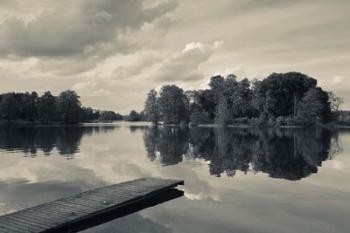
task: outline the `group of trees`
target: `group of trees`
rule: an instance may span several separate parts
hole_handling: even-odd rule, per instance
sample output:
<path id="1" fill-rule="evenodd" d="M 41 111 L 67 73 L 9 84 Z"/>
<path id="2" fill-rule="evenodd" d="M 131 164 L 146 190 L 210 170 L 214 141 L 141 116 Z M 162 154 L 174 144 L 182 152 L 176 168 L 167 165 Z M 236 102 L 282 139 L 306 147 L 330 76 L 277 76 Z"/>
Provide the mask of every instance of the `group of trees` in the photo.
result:
<path id="1" fill-rule="evenodd" d="M 148 94 L 145 104 L 145 108 L 144 112 L 147 120 L 156 123 L 161 120 L 168 124 L 178 124 L 182 122 L 188 122 L 190 117 L 189 112 L 189 104 L 188 99 L 182 89 L 174 85 L 167 85 L 162 87 L 159 98 L 155 90 L 151 90 Z"/>
<path id="2" fill-rule="evenodd" d="M 301 73 L 293 72 L 287 73 L 274 73 L 262 80 L 249 81 L 248 79 L 238 80 L 235 75 L 228 75 L 226 78 L 220 75 L 211 77 L 208 89 L 202 90 L 190 90 L 185 92 L 180 88 L 174 85 L 167 85 L 162 87 L 160 91 L 159 96 L 155 90 L 151 90 L 148 94 L 145 104 L 144 110 L 146 119 L 155 123 L 162 121 L 166 124 L 178 124 L 182 122 L 197 124 L 215 123 L 221 125 L 234 124 L 277 125 L 301 125 L 323 124 L 332 120 L 332 111 L 338 111 L 339 106 L 343 101 L 332 93 L 325 92 L 322 88 L 317 86 L 317 80 Z"/>
<path id="3" fill-rule="evenodd" d="M 141 121 L 145 121 L 145 119 L 144 112 L 140 112 L 140 113 L 134 110 L 131 110 L 129 114 L 124 116 L 123 119 L 123 120 L 128 121 L 134 122 Z"/>
<path id="4" fill-rule="evenodd" d="M 63 91 L 57 96 L 52 95 L 49 91 L 40 96 L 36 92 L 28 93 L 8 93 L 0 95 L 0 120 L 5 120 L 9 122 L 16 120 L 20 120 L 43 123 L 54 123 L 73 124 L 81 122 L 104 121 L 122 120 L 123 116 L 112 111 L 104 111 L 94 110 L 89 107 L 83 107 L 76 92 L 71 90 Z"/>

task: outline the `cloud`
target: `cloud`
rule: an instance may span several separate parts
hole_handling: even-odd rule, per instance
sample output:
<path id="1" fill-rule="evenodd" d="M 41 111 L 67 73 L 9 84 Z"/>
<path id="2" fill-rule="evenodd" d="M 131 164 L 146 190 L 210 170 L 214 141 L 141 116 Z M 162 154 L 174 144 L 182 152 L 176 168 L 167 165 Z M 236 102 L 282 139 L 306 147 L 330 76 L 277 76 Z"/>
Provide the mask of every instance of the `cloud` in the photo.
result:
<path id="1" fill-rule="evenodd" d="M 158 62 L 160 62 L 162 59 L 161 55 L 152 51 L 144 51 L 146 52 L 141 52 L 135 53 L 131 55 L 128 55 L 126 59 L 128 64 L 126 65 L 122 65 L 118 66 L 114 69 L 113 73 L 118 79 L 129 78 L 136 75 L 139 75 L 143 70 L 148 69 Z"/>
<path id="2" fill-rule="evenodd" d="M 181 52 L 174 55 L 170 57 L 165 59 L 162 63 L 159 64 L 158 68 L 155 73 L 154 78 L 160 81 L 194 81 L 202 79 L 204 76 L 198 67 L 204 62 L 208 61 L 214 50 L 220 48 L 223 43 L 222 41 L 216 41 L 211 45 L 205 44 L 198 42 L 193 42 L 186 44 L 185 48 Z"/>
<path id="3" fill-rule="evenodd" d="M 150 22 L 175 9 L 177 5 L 174 1 L 163 2 L 151 7 L 145 8 L 143 4 L 144 0 L 131 0 L 127 1 L 119 0 L 108 0 L 92 1 L 79 0 L 75 1 L 62 1 L 51 8 L 44 11 L 34 19 L 28 22 L 17 16 L 11 16 L 4 20 L 0 25 L 0 55 L 3 57 L 43 57 L 42 69 L 48 70 L 55 69 L 59 70 L 63 67 L 69 66 L 72 72 L 80 72 L 87 69 L 101 59 L 115 53 L 121 53 L 130 51 L 135 47 L 126 40 L 122 38 L 126 32 L 140 29 L 145 23 Z M 70 66 L 76 62 L 81 62 L 81 59 L 88 63 Z"/>
<path id="4" fill-rule="evenodd" d="M 113 98 L 113 93 L 109 90 L 100 85 L 99 84 L 99 83 L 91 81 L 87 81 L 85 82 L 81 82 L 74 85 L 73 85 L 72 89 L 84 96 L 83 98 L 108 98 Z"/>
<path id="5" fill-rule="evenodd" d="M 333 79 L 333 83 L 338 84 L 343 82 L 346 78 L 343 76 L 335 76 Z"/>

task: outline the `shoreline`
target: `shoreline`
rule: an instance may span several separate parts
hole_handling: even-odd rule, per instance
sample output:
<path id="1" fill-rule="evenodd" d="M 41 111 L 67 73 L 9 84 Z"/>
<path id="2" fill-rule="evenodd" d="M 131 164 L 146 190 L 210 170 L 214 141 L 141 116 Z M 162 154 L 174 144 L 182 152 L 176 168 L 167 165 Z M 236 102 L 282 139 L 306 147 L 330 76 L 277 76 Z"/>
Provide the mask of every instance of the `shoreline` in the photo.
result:
<path id="1" fill-rule="evenodd" d="M 196 128 L 194 127 L 203 128 L 216 128 L 220 127 L 225 128 L 255 128 L 266 129 L 275 128 L 296 129 L 313 128 L 317 128 L 342 129 L 342 128 L 346 129 L 350 129 L 350 125 L 341 125 L 337 124 L 321 125 L 312 126 L 308 127 L 309 126 L 292 125 L 270 126 L 261 126 L 245 124 L 229 124 L 224 126 L 216 124 L 205 124 L 191 125 L 191 122 L 187 125 L 175 124 L 170 124 L 158 123 L 157 126 L 174 127 L 185 127 Z M 4 121 L 0 121 L 0 127 L 6 126 L 9 127 L 31 126 L 34 127 L 72 127 L 83 126 L 87 124 L 108 124 L 122 122 L 137 124 L 139 122 L 121 121 L 117 121 L 95 122 L 97 121 L 91 122 L 82 122 L 71 124 L 66 124 L 54 122 L 50 123 L 32 122 L 30 121 L 16 120 L 10 122 Z M 146 122 L 152 124 L 151 122 Z"/>

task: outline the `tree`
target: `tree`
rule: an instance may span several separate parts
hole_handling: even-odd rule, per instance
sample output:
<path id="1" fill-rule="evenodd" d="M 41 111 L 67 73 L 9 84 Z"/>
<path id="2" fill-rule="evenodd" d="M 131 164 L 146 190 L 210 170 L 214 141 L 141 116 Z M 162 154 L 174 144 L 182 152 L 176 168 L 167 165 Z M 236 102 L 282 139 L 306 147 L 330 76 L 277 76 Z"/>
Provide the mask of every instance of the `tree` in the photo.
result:
<path id="1" fill-rule="evenodd" d="M 181 122 L 188 122 L 189 118 L 188 102 L 184 94 L 182 89 L 174 85 L 167 85 L 162 87 L 160 94 L 159 100 L 158 101 L 161 114 L 164 123 L 169 124 L 178 124 Z"/>
<path id="2" fill-rule="evenodd" d="M 304 74 L 296 72 L 289 72 L 287 73 L 274 73 L 270 75 L 266 78 L 260 82 L 258 88 L 255 90 L 254 97 L 258 99 L 258 100 L 253 101 L 262 104 L 262 111 L 267 115 L 276 117 L 281 116 L 296 116 L 298 103 L 303 97 L 306 92 L 313 88 L 316 88 L 317 82 L 316 80 Z"/>
<path id="3" fill-rule="evenodd" d="M 159 120 L 159 109 L 157 101 L 157 92 L 153 89 L 148 93 L 147 98 L 145 104 L 145 111 L 144 109 L 145 115 L 147 120 L 157 124 Z"/>
<path id="4" fill-rule="evenodd" d="M 20 102 L 19 101 L 20 114 L 20 118 L 27 120 L 33 121 L 37 116 L 36 102 L 38 97 L 38 94 L 35 92 L 30 93 L 26 92 L 27 93 L 22 93 L 16 94 Z"/>
<path id="5" fill-rule="evenodd" d="M 222 95 L 223 92 L 225 87 L 225 78 L 220 75 L 215 75 L 217 76 L 212 76 L 210 80 L 209 86 L 212 94 L 213 95 L 214 103 L 217 105 L 219 101 L 220 95 Z"/>
<path id="6" fill-rule="evenodd" d="M 239 117 L 250 116 L 250 115 L 252 111 L 251 107 L 252 93 L 250 89 L 250 84 L 249 80 L 245 78 L 239 82 L 235 82 L 237 83 L 232 88 L 231 94 L 227 95 L 230 101 L 229 106 L 230 111 L 231 109 L 231 113 L 232 117 Z"/>
<path id="7" fill-rule="evenodd" d="M 229 122 L 230 118 L 229 111 L 228 111 L 226 98 L 224 96 L 220 96 L 216 114 L 215 123 L 219 125 L 227 125 Z"/>
<path id="8" fill-rule="evenodd" d="M 200 92 L 199 91 L 198 105 L 199 105 L 201 110 L 207 112 L 208 112 L 210 121 L 214 121 L 216 113 L 216 103 L 213 92 L 210 90 L 205 90 Z"/>
<path id="9" fill-rule="evenodd" d="M 328 101 L 328 96 L 326 92 L 325 92 L 320 88 L 313 88 L 308 91 L 304 96 L 298 107 L 298 116 L 301 120 L 307 124 L 324 123 L 328 121 L 329 121 L 330 117 L 331 110 L 330 109 L 330 105 Z"/>
<path id="10" fill-rule="evenodd" d="M 141 117 L 140 113 L 139 113 L 134 110 L 132 110 L 129 114 L 129 116 L 127 118 L 128 121 L 140 121 L 142 120 Z"/>
<path id="11" fill-rule="evenodd" d="M 94 112 L 92 108 L 90 107 L 82 107 L 82 120 L 85 122 L 90 122 L 94 120 L 95 120 L 94 117 Z"/>
<path id="12" fill-rule="evenodd" d="M 57 100 L 57 111 L 59 115 L 60 119 L 61 122 L 70 124 L 72 123 L 76 123 L 80 122 L 81 118 L 81 104 L 79 98 L 80 98 L 75 91 L 69 90 L 62 92 L 59 96 Z"/>
<path id="13" fill-rule="evenodd" d="M 54 120 L 56 116 L 57 112 L 56 111 L 56 103 L 57 99 L 50 93 L 52 92 L 46 91 L 42 96 L 37 99 L 36 105 L 38 117 L 40 121 L 45 122 L 49 122 Z"/>
<path id="14" fill-rule="evenodd" d="M 196 110 L 191 113 L 191 123 L 195 125 L 202 124 L 206 124 L 210 123 L 209 115 L 206 111 L 202 111 Z"/>
<path id="15" fill-rule="evenodd" d="M 0 111 L 1 117 L 9 122 L 19 117 L 20 110 L 19 107 L 19 102 L 16 100 L 15 95 L 14 93 L 9 93 L 2 96 L 0 104 Z"/>
<path id="16" fill-rule="evenodd" d="M 327 92 L 330 104 L 330 105 L 332 112 L 338 112 L 339 110 L 340 105 L 344 103 L 344 100 L 340 97 L 336 96 L 333 92 Z"/>

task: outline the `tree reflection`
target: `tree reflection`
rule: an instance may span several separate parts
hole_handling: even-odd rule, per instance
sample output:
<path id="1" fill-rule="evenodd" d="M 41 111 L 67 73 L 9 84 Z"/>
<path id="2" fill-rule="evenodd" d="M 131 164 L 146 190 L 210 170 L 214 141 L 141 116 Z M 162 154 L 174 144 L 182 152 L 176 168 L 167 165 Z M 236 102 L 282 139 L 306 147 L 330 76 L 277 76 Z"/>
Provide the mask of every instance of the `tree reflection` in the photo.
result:
<path id="1" fill-rule="evenodd" d="M 49 155 L 55 147 L 60 155 L 65 156 L 69 159 L 73 158 L 74 154 L 78 152 L 81 140 L 84 135 L 90 135 L 97 132 L 107 132 L 116 128 L 111 126 L 105 127 L 92 126 L 90 127 L 8 127 L 0 128 L 0 149 L 8 151 L 23 151 L 26 155 L 37 156 L 38 151 L 42 151 L 45 155 Z"/>
<path id="2" fill-rule="evenodd" d="M 200 158 L 209 162 L 209 171 L 211 175 L 220 176 L 224 173 L 228 176 L 234 176 L 238 170 L 246 173 L 250 171 L 255 172 L 263 172 L 274 178 L 282 178 L 290 180 L 298 180 L 318 171 L 318 167 L 327 159 L 331 158 L 333 152 L 339 151 L 339 148 L 332 148 L 338 143 L 334 143 L 337 133 L 324 129 L 275 129 L 261 130 L 249 128 L 248 129 L 212 128 L 199 128 L 183 129 L 175 127 L 164 127 L 162 128 L 152 127 L 145 130 L 144 137 L 145 146 L 149 157 L 152 161 L 156 158 L 158 153 L 160 161 L 163 165 L 172 165 L 181 162 L 184 156 L 190 159 Z"/>
<path id="3" fill-rule="evenodd" d="M 160 156 L 161 163 L 164 165 L 173 165 L 178 163 L 182 161 L 183 157 L 187 152 L 189 148 L 188 147 L 189 134 L 188 130 L 181 129 L 180 127 L 167 127 L 160 129 L 156 126 L 151 126 L 153 127 L 146 128 L 144 132 L 144 141 L 147 154 L 150 160 L 153 161 L 156 157 L 157 152 L 159 152 Z"/>

